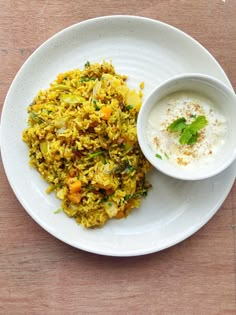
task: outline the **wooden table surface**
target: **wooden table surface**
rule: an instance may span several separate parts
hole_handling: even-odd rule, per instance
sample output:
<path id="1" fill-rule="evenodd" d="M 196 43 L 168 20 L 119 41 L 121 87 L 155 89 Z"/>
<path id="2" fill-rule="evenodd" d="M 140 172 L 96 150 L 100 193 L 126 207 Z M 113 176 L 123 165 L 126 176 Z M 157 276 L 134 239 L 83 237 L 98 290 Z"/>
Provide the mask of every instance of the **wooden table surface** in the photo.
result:
<path id="1" fill-rule="evenodd" d="M 81 251 L 59 241 L 45 231 L 33 221 L 19 203 L 9 185 L 1 163 L 0 175 L 0 314 L 157 314 L 176 314 L 180 315 L 203 314 L 236 314 L 236 269 L 235 241 L 236 229 L 236 184 L 232 189 L 224 203 L 215 216 L 199 231 L 191 237 L 179 244 L 161 252 L 145 256 L 126 258 L 120 258 L 101 256 Z M 163 21 L 181 29 L 196 39 L 209 50 L 222 66 L 235 89 L 236 85 L 236 0 L 156 0 L 119 1 L 105 0 L 66 0 L 23 0 L 19 1 L 9 0 L 0 0 L 0 102 L 1 108 L 12 80 L 23 63 L 38 46 L 55 33 L 70 25 L 86 19 L 104 15 L 125 14 L 143 16 Z"/>

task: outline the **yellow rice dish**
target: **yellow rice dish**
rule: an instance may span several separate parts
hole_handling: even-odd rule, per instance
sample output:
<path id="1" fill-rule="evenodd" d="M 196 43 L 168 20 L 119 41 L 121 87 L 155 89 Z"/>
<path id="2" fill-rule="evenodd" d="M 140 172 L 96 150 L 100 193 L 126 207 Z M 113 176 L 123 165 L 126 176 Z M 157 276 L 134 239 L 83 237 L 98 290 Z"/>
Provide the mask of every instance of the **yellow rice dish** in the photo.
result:
<path id="1" fill-rule="evenodd" d="M 150 186 L 145 180 L 145 176 L 150 166 L 140 150 L 137 140 L 136 123 L 138 112 L 141 106 L 142 91 L 129 90 L 126 84 L 127 77 L 116 73 L 112 64 L 107 62 L 91 64 L 87 62 L 82 70 L 78 69 L 59 74 L 55 81 L 51 83 L 49 88 L 39 92 L 28 109 L 28 128 L 23 131 L 23 139 L 29 147 L 30 164 L 37 169 L 41 175 L 49 184 L 48 193 L 55 191 L 57 197 L 62 200 L 62 209 L 69 217 L 73 217 L 80 224 L 85 227 L 102 227 L 109 218 L 122 218 L 127 216 L 132 209 L 140 206 L 141 198 L 146 195 Z"/>

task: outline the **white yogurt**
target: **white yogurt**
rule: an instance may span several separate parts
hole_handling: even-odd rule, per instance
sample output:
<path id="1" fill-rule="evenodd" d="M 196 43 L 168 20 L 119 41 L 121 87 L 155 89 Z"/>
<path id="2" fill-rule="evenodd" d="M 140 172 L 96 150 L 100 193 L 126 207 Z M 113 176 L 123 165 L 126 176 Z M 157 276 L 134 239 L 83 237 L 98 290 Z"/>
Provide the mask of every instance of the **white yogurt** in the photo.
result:
<path id="1" fill-rule="evenodd" d="M 185 91 L 174 93 L 167 97 L 162 99 L 154 108 L 150 114 L 146 131 L 148 140 L 153 152 L 163 160 L 167 160 L 172 163 L 180 167 L 189 168 L 199 168 L 207 163 L 211 162 L 218 151 L 224 144 L 227 129 L 226 118 L 219 112 L 210 99 L 193 92 Z M 183 117 L 186 119 L 186 123 L 189 124 L 199 115 L 204 115 L 209 123 L 199 132 L 198 140 L 194 145 L 180 144 L 179 142 L 180 134 L 178 133 L 168 131 L 167 129 L 170 124 L 177 119 Z"/>

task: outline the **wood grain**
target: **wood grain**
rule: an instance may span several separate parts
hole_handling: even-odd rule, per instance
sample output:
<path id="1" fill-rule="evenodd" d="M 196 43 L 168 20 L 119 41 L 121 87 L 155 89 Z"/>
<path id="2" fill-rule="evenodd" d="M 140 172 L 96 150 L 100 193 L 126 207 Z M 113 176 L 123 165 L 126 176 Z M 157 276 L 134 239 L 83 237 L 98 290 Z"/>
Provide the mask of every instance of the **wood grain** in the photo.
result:
<path id="1" fill-rule="evenodd" d="M 201 230 L 185 241 L 167 250 L 147 256 L 131 258 L 117 258 L 95 255 L 75 249 L 59 241 L 47 233 L 32 220 L 18 202 L 9 185 L 1 163 L 0 173 L 0 314 L 51 314 L 146 314 L 207 315 L 236 314 L 236 280 L 236 184 L 232 189 L 224 203 L 217 213 Z M 104 15 L 125 14 L 138 15 L 157 19 L 177 27 L 192 36 L 210 51 L 225 70 L 233 86 L 236 87 L 236 22 L 236 0 L 200 0 L 196 1 L 180 0 L 164 0 L 156 1 L 139 0 L 121 1 L 99 0 L 95 1 L 67 0 L 36 0 L 6 1 L 0 0 L 0 100 L 1 108 L 12 80 L 23 63 L 36 48 L 52 35 L 70 25 L 86 19 Z"/>

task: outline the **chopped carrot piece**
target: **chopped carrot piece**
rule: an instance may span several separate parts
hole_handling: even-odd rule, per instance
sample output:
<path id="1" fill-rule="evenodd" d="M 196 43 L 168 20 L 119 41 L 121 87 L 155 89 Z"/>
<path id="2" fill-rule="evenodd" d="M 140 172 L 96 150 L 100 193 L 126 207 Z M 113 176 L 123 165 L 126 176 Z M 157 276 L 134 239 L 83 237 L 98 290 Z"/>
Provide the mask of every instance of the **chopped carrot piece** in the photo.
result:
<path id="1" fill-rule="evenodd" d="M 76 171 L 73 169 L 72 169 L 69 171 L 69 175 L 72 177 L 76 176 Z"/>
<path id="2" fill-rule="evenodd" d="M 70 190 L 72 193 L 77 192 L 79 192 L 81 189 L 81 181 L 77 179 L 71 178 L 68 181 L 68 185 Z"/>
<path id="3" fill-rule="evenodd" d="M 118 212 L 115 217 L 115 218 L 120 219 L 125 217 L 125 213 L 122 211 L 118 211 Z"/>
<path id="4" fill-rule="evenodd" d="M 102 107 L 100 111 L 101 111 L 102 116 L 101 118 L 105 120 L 108 120 L 112 112 L 112 108 L 109 106 L 105 106 L 103 107 Z"/>
<path id="5" fill-rule="evenodd" d="M 72 192 L 74 193 L 69 193 L 68 195 L 68 199 L 72 202 L 76 204 L 78 204 L 81 200 L 81 194 L 77 192 Z"/>
<path id="6" fill-rule="evenodd" d="M 112 189 L 107 189 L 106 192 L 107 195 L 111 194 L 115 191 Z"/>

